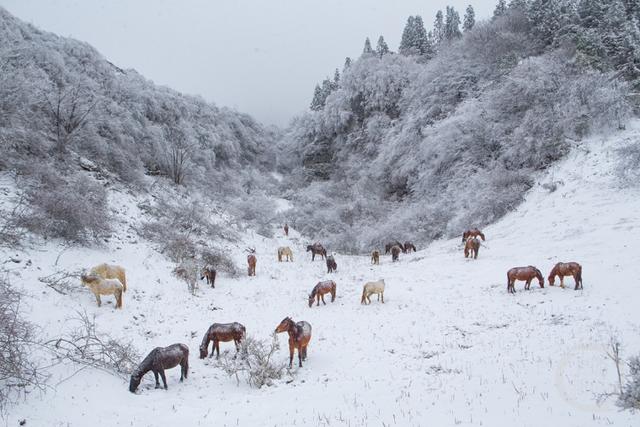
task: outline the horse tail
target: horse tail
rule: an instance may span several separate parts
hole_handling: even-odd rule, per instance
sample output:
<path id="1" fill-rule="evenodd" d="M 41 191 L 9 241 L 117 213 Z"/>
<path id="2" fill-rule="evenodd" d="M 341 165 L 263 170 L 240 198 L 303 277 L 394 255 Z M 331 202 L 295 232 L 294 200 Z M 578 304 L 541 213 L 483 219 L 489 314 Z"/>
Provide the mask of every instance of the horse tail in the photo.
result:
<path id="1" fill-rule="evenodd" d="M 120 277 L 119 278 L 123 286 L 123 291 L 126 292 L 127 290 L 127 284 L 125 270 L 121 268 L 121 270 L 119 275 Z"/>
<path id="2" fill-rule="evenodd" d="M 116 308 L 122 308 L 123 304 L 123 288 L 118 288 L 120 289 L 117 289 L 115 294 L 116 298 Z"/>
<path id="3" fill-rule="evenodd" d="M 364 304 L 365 303 L 366 293 L 366 287 L 363 287 L 363 290 L 361 300 L 361 304 Z"/>
<path id="4" fill-rule="evenodd" d="M 576 286 L 579 282 L 580 288 L 582 288 L 582 267 L 580 266 L 579 265 L 578 270 L 576 276 Z"/>

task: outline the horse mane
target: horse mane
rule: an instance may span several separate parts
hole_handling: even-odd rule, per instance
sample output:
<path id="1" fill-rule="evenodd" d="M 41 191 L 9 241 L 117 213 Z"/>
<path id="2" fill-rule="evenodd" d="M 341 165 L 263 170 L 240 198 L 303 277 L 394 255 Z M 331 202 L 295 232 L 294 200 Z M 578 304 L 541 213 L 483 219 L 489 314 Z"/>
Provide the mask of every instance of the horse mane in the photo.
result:
<path id="1" fill-rule="evenodd" d="M 201 342 L 201 344 L 200 348 L 204 348 L 207 347 L 210 341 L 209 336 L 209 332 L 213 325 L 208 328 Z"/>
<path id="2" fill-rule="evenodd" d="M 151 366 L 160 348 L 158 347 L 152 350 L 134 370 L 131 376 L 138 377 L 143 375 L 150 370 L 151 370 Z"/>

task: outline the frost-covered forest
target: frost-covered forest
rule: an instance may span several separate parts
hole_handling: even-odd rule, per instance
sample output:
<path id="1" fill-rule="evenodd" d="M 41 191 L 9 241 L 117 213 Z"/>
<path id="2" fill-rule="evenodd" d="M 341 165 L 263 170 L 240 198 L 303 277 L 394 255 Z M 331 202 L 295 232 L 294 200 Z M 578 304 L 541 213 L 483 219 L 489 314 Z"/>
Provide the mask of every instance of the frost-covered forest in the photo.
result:
<path id="1" fill-rule="evenodd" d="M 392 236 L 424 242 L 457 234 L 464 227 L 488 225 L 517 206 L 535 182 L 534 175 L 564 156 L 585 136 L 623 127 L 631 111 L 631 95 L 640 86 L 640 7 L 638 1 L 604 0 L 525 0 L 499 3 L 491 20 L 476 23 L 472 7 L 466 10 L 463 20 L 455 9 L 448 7 L 444 13 L 439 12 L 427 30 L 421 16 L 409 17 L 397 53 L 391 52 L 381 35 L 374 50 L 368 37 L 361 56 L 353 61 L 348 57 L 343 68 L 316 87 L 310 110 L 295 119 L 285 133 L 281 151 L 296 154 L 280 161 L 279 166 L 286 176 L 285 195 L 295 202 L 294 223 L 302 233 L 331 242 L 333 248 L 360 253 Z"/>

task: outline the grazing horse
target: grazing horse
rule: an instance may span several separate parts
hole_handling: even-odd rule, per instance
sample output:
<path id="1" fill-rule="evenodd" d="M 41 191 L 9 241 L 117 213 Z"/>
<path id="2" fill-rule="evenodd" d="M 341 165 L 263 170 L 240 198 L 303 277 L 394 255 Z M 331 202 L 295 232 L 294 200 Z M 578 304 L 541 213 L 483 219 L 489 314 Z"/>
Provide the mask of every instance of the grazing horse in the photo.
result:
<path id="1" fill-rule="evenodd" d="M 285 317 L 274 331 L 277 333 L 288 332 L 289 338 L 289 347 L 290 359 L 289 368 L 292 369 L 292 363 L 295 349 L 298 349 L 299 367 L 302 367 L 302 361 L 307 359 L 307 347 L 311 338 L 312 330 L 311 325 L 305 321 L 294 322 L 290 317 Z"/>
<path id="2" fill-rule="evenodd" d="M 573 276 L 575 283 L 574 290 L 582 289 L 582 268 L 580 264 L 576 262 L 571 262 L 565 263 L 559 262 L 554 266 L 549 274 L 548 278 L 550 286 L 554 286 L 555 275 L 560 278 L 560 287 L 564 288 L 563 280 L 565 276 Z"/>
<path id="3" fill-rule="evenodd" d="M 216 270 L 209 266 L 205 266 L 202 270 L 200 280 L 207 278 L 206 279 L 207 284 L 210 284 L 212 288 L 215 288 L 215 282 L 217 273 Z"/>
<path id="4" fill-rule="evenodd" d="M 163 381 L 165 391 L 168 387 L 164 370 L 173 368 L 180 364 L 181 370 L 181 375 L 180 380 L 181 382 L 188 377 L 188 370 L 189 366 L 188 362 L 189 350 L 185 344 L 174 344 L 167 347 L 158 347 L 151 351 L 148 355 L 133 372 L 130 379 L 129 391 L 135 393 L 140 383 L 142 378 L 147 372 L 152 371 L 155 377 L 155 389 L 160 388 L 159 374 Z"/>
<path id="5" fill-rule="evenodd" d="M 316 243 L 312 245 L 308 245 L 306 249 L 307 252 L 311 251 L 312 253 L 312 261 L 314 261 L 315 257 L 315 255 L 320 255 L 324 260 L 326 257 L 326 250 L 320 243 Z"/>
<path id="6" fill-rule="evenodd" d="M 256 274 L 256 267 L 257 259 L 255 255 L 250 253 L 247 257 L 248 267 L 248 276 L 255 276 Z"/>
<path id="7" fill-rule="evenodd" d="M 392 260 L 393 262 L 398 261 L 400 252 L 401 252 L 401 247 L 397 246 L 393 246 L 391 249 Z"/>
<path id="8" fill-rule="evenodd" d="M 508 284 L 507 290 L 511 293 L 515 293 L 515 287 L 514 285 L 516 280 L 525 281 L 525 290 L 529 290 L 531 282 L 534 278 L 538 279 L 540 287 L 544 289 L 544 279 L 540 271 L 536 267 L 532 266 L 528 266 L 526 267 L 516 267 L 512 268 L 507 272 Z"/>
<path id="9" fill-rule="evenodd" d="M 332 298 L 330 302 L 335 302 L 336 290 L 336 282 L 329 280 L 331 281 L 323 281 L 319 282 L 313 289 L 311 293 L 308 298 L 309 307 L 312 307 L 315 298 L 317 299 L 317 303 L 318 307 L 321 299 L 324 305 L 326 305 L 324 298 L 324 294 L 331 293 Z"/>
<path id="10" fill-rule="evenodd" d="M 288 263 L 289 261 L 293 261 L 293 255 L 292 250 L 288 247 L 279 247 L 278 250 L 278 261 L 281 262 L 285 256 Z"/>
<path id="11" fill-rule="evenodd" d="M 379 265 L 380 252 L 376 249 L 371 254 L 371 263 L 377 265 Z"/>
<path id="12" fill-rule="evenodd" d="M 476 238 L 468 238 L 465 243 L 464 252 L 465 259 L 466 258 L 470 256 L 474 258 L 475 259 L 477 259 L 478 254 L 480 246 L 480 240 Z"/>
<path id="13" fill-rule="evenodd" d="M 289 228 L 287 223 L 285 223 L 284 228 L 285 236 L 288 236 Z"/>
<path id="14" fill-rule="evenodd" d="M 463 232 L 462 239 L 462 243 L 465 243 L 468 238 L 471 237 L 478 237 L 478 236 L 483 240 L 481 241 L 485 241 L 485 235 L 477 228 L 473 228 L 467 230 Z"/>
<path id="15" fill-rule="evenodd" d="M 126 278 L 125 269 L 121 266 L 103 263 L 91 268 L 89 274 L 99 276 L 105 279 L 118 279 L 122 283 L 124 292 L 128 291 L 127 290 L 127 282 Z"/>
<path id="16" fill-rule="evenodd" d="M 416 248 L 414 244 L 411 242 L 408 241 L 404 243 L 403 249 L 403 253 L 411 252 L 412 249 L 414 253 L 415 251 L 416 253 Z"/>
<path id="17" fill-rule="evenodd" d="M 219 347 L 219 342 L 228 342 L 233 340 L 237 350 L 239 350 L 239 345 L 246 335 L 246 328 L 241 324 L 237 322 L 223 324 L 215 323 L 211 325 L 205 334 L 199 347 L 200 353 L 200 359 L 204 359 L 208 354 L 208 348 L 209 342 L 213 341 L 212 350 L 210 357 L 212 357 L 217 350 L 217 357 L 218 359 L 220 354 Z"/>
<path id="18" fill-rule="evenodd" d="M 123 300 L 123 284 L 117 279 L 105 279 L 102 277 L 95 274 L 81 274 L 81 282 L 85 285 L 90 288 L 96 299 L 99 308 L 101 305 L 101 300 L 100 295 L 114 295 L 116 300 L 115 308 L 122 308 Z"/>
<path id="19" fill-rule="evenodd" d="M 327 270 L 328 273 L 335 272 L 337 269 L 337 264 L 332 254 L 326 257 L 326 263 L 328 271 Z"/>
<path id="20" fill-rule="evenodd" d="M 378 300 L 384 303 L 384 295 L 385 283 L 383 278 L 379 280 L 374 282 L 367 282 L 363 287 L 363 291 L 361 299 L 361 304 L 371 304 L 370 297 L 373 294 L 377 294 Z"/>
<path id="21" fill-rule="evenodd" d="M 404 246 L 398 241 L 394 241 L 396 242 L 391 242 L 386 244 L 385 247 L 385 254 L 388 254 L 389 252 L 394 246 L 398 246 L 400 249 L 404 251 Z"/>

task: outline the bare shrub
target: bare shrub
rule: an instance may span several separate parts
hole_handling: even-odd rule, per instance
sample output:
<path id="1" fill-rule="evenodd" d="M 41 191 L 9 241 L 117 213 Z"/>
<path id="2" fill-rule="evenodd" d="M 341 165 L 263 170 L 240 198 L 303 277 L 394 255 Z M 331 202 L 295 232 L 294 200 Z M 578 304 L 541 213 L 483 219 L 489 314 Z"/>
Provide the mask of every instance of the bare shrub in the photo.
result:
<path id="1" fill-rule="evenodd" d="M 221 271 L 229 274 L 230 276 L 235 277 L 239 275 L 239 271 L 236 265 L 230 257 L 226 253 L 219 251 L 208 249 L 204 249 L 200 255 L 203 265 L 207 265 L 211 266 L 217 270 L 215 271 Z"/>
<path id="2" fill-rule="evenodd" d="M 15 248 L 19 246 L 21 241 L 24 236 L 25 232 L 24 228 L 20 226 L 21 219 L 25 217 L 27 209 L 24 199 L 24 197 L 20 197 L 18 201 L 9 209 L 4 209 L 0 208 L 0 247 Z"/>
<path id="3" fill-rule="evenodd" d="M 640 356 L 635 356 L 630 359 L 628 366 L 630 371 L 628 380 L 623 386 L 617 402 L 617 405 L 625 409 L 629 409 L 640 410 Z"/>
<path id="4" fill-rule="evenodd" d="M 31 358 L 35 341 L 35 335 L 34 326 L 23 318 L 20 311 L 21 294 L 12 288 L 7 278 L 0 277 L 0 410 L 14 398 L 18 398 L 30 388 L 43 388 L 45 378 L 40 368 Z"/>
<path id="5" fill-rule="evenodd" d="M 242 376 L 251 387 L 260 388 L 265 385 L 269 386 L 273 385 L 274 381 L 281 379 L 286 372 L 286 364 L 273 361 L 273 357 L 279 348 L 279 343 L 277 338 L 274 333 L 270 344 L 252 337 L 246 337 L 241 343 L 240 348 L 237 354 L 225 351 L 217 361 L 216 366 L 220 368 L 231 377 L 235 377 L 239 385 Z"/>
<path id="6" fill-rule="evenodd" d="M 619 162 L 617 170 L 617 175 L 622 185 L 631 187 L 640 185 L 640 144 L 636 143 L 618 149 L 617 152 L 619 158 Z"/>
<path id="7" fill-rule="evenodd" d="M 78 324 L 72 331 L 65 335 L 48 341 L 44 344 L 56 355 L 59 360 L 68 360 L 75 363 L 96 368 L 123 378 L 127 377 L 136 366 L 136 361 L 140 359 L 138 352 L 130 341 L 123 341 L 106 334 L 98 334 L 96 330 L 95 317 L 91 317 L 85 312 L 77 312 L 77 316 L 73 320 Z"/>
<path id="8" fill-rule="evenodd" d="M 35 233 L 39 234 L 47 238 L 61 238 L 65 241 L 84 244 L 97 240 L 101 237 L 110 232 L 110 223 L 111 219 L 108 211 L 107 194 L 105 189 L 99 184 L 86 176 L 80 175 L 64 177 L 51 169 L 44 169 L 25 191 L 26 201 L 30 211 L 21 218 L 20 225 Z"/>
<path id="9" fill-rule="evenodd" d="M 82 270 L 70 271 L 62 270 L 37 279 L 41 282 L 58 293 L 63 295 L 67 295 L 78 289 L 78 281 L 82 273 Z"/>
<path id="10" fill-rule="evenodd" d="M 187 284 L 189 292 L 193 295 L 195 295 L 198 288 L 199 269 L 195 262 L 191 261 L 192 262 L 184 262 L 177 266 L 173 271 L 174 276 L 183 281 Z"/>

